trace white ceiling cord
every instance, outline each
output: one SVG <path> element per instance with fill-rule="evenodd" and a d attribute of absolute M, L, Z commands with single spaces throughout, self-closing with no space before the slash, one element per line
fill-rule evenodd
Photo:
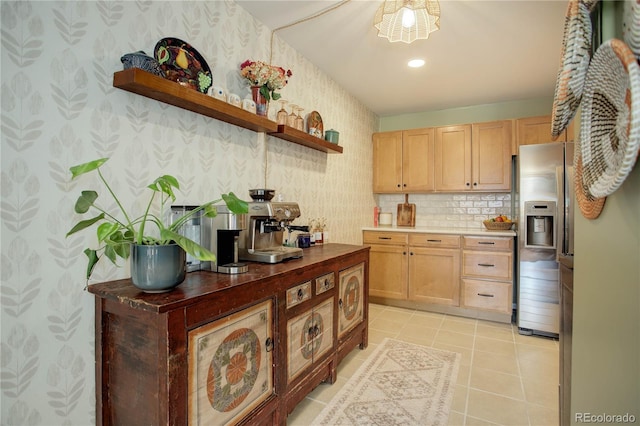
<path fill-rule="evenodd" d="M 277 31 L 292 27 L 301 23 L 306 22 L 326 14 L 350 2 L 352 0 L 344 0 L 339 3 L 309 16 L 298 20 L 292 23 L 279 27 L 271 31 L 270 46 L 269 63 L 271 66 L 273 51 L 273 45 L 274 35 Z"/>
<path fill-rule="evenodd" d="M 270 38 L 269 65 L 272 65 L 273 47 L 274 35 L 277 31 L 292 27 L 299 24 L 316 18 L 326 14 L 350 2 L 352 0 L 344 0 L 339 3 L 309 16 L 298 20 L 289 24 L 282 26 L 272 30 Z M 268 168 L 268 154 L 266 144 L 266 137 L 263 136 L 264 154 L 264 182 L 265 188 L 267 188 Z"/>

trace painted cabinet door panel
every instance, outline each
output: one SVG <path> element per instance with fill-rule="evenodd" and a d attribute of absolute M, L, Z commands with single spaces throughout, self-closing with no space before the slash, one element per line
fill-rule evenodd
<path fill-rule="evenodd" d="M 196 328 L 188 332 L 189 362 L 189 393 L 188 397 L 189 413 L 189 424 L 222 424 L 233 423 L 245 416 L 273 393 L 273 300 L 268 300 L 224 318 Z"/>
<path fill-rule="evenodd" d="M 339 299 L 338 306 L 339 310 L 338 317 L 338 338 L 342 337 L 351 329 L 363 321 L 364 317 L 364 268 L 365 264 L 361 263 L 339 272 Z"/>
<path fill-rule="evenodd" d="M 333 347 L 333 312 L 334 299 L 331 297 L 317 306 L 291 319 L 287 323 L 287 358 L 288 372 L 287 376 L 289 382 L 294 379 L 314 362 Z"/>

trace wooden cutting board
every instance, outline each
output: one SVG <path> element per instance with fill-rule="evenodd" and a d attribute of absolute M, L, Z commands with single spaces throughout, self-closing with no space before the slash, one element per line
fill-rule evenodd
<path fill-rule="evenodd" d="M 405 202 L 402 204 L 398 204 L 397 211 L 397 226 L 408 226 L 412 227 L 415 226 L 415 222 L 416 208 L 415 204 L 408 202 L 408 194 L 405 194 Z"/>

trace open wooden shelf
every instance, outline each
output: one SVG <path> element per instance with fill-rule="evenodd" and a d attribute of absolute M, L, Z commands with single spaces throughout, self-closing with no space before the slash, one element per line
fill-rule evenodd
<path fill-rule="evenodd" d="M 297 129 L 284 125 L 277 125 L 277 132 L 269 132 L 270 135 L 295 143 L 328 153 L 343 153 L 343 147 L 333 143 L 328 142 L 324 140 L 306 133 Z"/>
<path fill-rule="evenodd" d="M 304 132 L 285 126 L 281 126 L 265 117 L 257 115 L 192 89 L 137 68 L 132 68 L 114 73 L 113 82 L 114 87 L 182 108 L 197 113 L 247 129 L 257 132 L 264 132 L 276 137 L 317 150 L 329 153 L 342 153 L 343 149 L 339 146 L 309 135 Z"/>

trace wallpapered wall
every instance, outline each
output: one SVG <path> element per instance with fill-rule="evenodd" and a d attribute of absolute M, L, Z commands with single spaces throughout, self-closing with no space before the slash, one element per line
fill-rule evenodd
<path fill-rule="evenodd" d="M 121 70 L 120 55 L 142 49 L 151 54 L 158 39 L 171 36 L 190 42 L 212 66 L 214 82 L 243 97 L 249 92 L 238 75 L 238 65 L 246 59 L 268 60 L 270 31 L 232 1 L 182 2 L 155 2 L 149 1 L 1 2 L 2 21 L 2 140 L 2 211 L 0 388 L 2 397 L 1 424 L 53 424 L 86 425 L 95 423 L 94 402 L 94 319 L 93 296 L 84 291 L 85 247 L 93 241 L 89 233 L 68 238 L 64 236 L 76 220 L 72 207 L 81 190 L 97 187 L 96 178 L 88 175 L 71 183 L 68 167 L 97 158 L 111 157 L 104 170 L 126 206 L 138 206 L 146 200 L 143 188 L 160 174 L 174 174 L 182 184 L 179 203 L 196 203 L 218 198 L 221 192 L 233 191 L 248 199 L 247 189 L 267 187 L 300 204 L 303 216 L 295 222 L 303 225 L 311 218 L 325 217 L 333 242 L 361 243 L 360 227 L 371 224 L 371 212 L 375 204 L 371 189 L 371 135 L 378 127 L 378 118 L 289 46 L 275 38 L 273 63 L 294 71 L 289 85 L 282 90 L 282 97 L 305 108 L 305 112 L 319 111 L 327 128 L 338 129 L 344 154 L 330 155 L 192 113 L 111 87 L 113 72 Z M 105 262 L 93 273 L 96 282 L 129 276 L 128 267 L 114 268 Z"/>

